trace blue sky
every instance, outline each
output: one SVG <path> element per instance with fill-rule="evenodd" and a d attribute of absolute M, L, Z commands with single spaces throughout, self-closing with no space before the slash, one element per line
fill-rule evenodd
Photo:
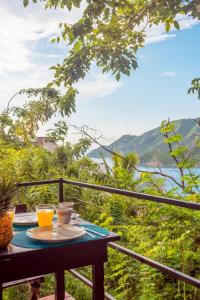
<path fill-rule="evenodd" d="M 162 25 L 147 31 L 147 42 L 145 47 L 138 52 L 139 69 L 128 78 L 124 76 L 119 83 L 109 75 L 102 75 L 100 71 L 94 67 L 83 82 L 78 83 L 79 95 L 77 101 L 77 111 L 67 122 L 78 126 L 87 125 L 95 129 L 105 137 L 105 142 L 109 142 L 123 134 L 140 134 L 160 125 L 161 121 L 165 119 L 193 118 L 200 116 L 200 103 L 195 96 L 186 95 L 191 79 L 199 75 L 200 25 L 197 21 L 182 17 L 181 24 L 183 29 L 179 31 L 173 30 L 170 34 L 166 34 Z M 50 38 L 58 32 L 57 23 L 65 19 L 67 15 L 62 11 L 51 11 L 45 12 L 41 6 L 32 6 L 27 9 L 23 8 L 22 1 L 15 1 L 14 7 L 12 1 L 1 0 L 0 7 L 1 18 L 0 25 L 0 108 L 4 107 L 11 96 L 19 89 L 29 87 L 39 87 L 45 85 L 54 75 L 47 69 L 52 65 L 61 61 L 67 51 L 67 45 L 54 45 L 50 44 Z M 80 9 L 67 16 L 72 23 L 80 14 Z M 25 100 L 17 97 L 16 104 L 20 104 Z M 54 119 L 46 126 L 51 128 Z M 44 128 L 40 129 L 39 135 L 44 133 Z M 69 138 L 74 141 L 74 134 Z"/>

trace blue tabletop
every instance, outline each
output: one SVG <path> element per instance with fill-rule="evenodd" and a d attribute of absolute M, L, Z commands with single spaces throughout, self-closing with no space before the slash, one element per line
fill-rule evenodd
<path fill-rule="evenodd" d="M 28 229 L 34 227 L 32 226 L 17 226 L 20 227 L 20 231 L 15 234 L 11 242 L 13 245 L 25 248 L 39 249 L 53 247 L 63 246 L 75 244 L 82 243 L 92 240 L 97 240 L 102 238 L 102 236 L 98 234 L 92 233 L 93 236 L 94 234 L 94 237 L 92 237 L 87 234 L 84 235 L 79 238 L 70 241 L 55 243 L 42 242 L 37 240 L 35 240 L 27 236 L 26 231 Z M 82 224 L 81 222 L 80 226 L 85 228 L 86 230 L 90 229 L 106 236 L 109 235 L 109 231 L 103 228 L 93 224 L 83 222 L 85 223 Z M 17 230 L 16 226 L 14 226 L 14 229 Z"/>

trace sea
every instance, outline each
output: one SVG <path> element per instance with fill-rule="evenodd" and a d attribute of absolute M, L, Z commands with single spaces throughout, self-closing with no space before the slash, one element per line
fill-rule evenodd
<path fill-rule="evenodd" d="M 180 182 L 180 173 L 177 167 L 162 167 L 162 172 L 173 177 L 176 181 Z M 140 165 L 136 167 L 142 171 L 156 171 L 160 172 L 160 169 L 156 167 L 153 167 L 141 166 Z M 175 187 L 177 187 L 178 186 L 169 179 L 167 179 L 165 183 L 165 186 L 166 190 L 169 190 Z M 200 167 L 194 167 L 196 168 L 192 168 L 192 170 L 193 174 L 198 175 L 200 175 Z M 107 162 L 108 166 L 112 167 L 113 163 L 111 158 L 105 158 L 106 162 Z M 91 159 L 97 163 L 102 164 L 103 164 L 103 160 L 100 158 L 93 158 Z M 161 177 L 163 178 L 162 176 L 158 175 L 155 176 Z M 185 172 L 187 175 L 187 170 Z M 136 175 L 137 177 L 137 174 Z"/>

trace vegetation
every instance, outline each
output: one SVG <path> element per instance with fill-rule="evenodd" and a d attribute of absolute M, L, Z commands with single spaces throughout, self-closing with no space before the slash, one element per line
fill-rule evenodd
<path fill-rule="evenodd" d="M 74 146 L 67 141 L 68 127 L 65 122 L 59 122 L 48 132 L 46 139 L 57 142 L 58 146 L 57 150 L 53 153 L 39 147 L 35 142 L 35 138 L 39 122 L 37 108 L 44 120 L 49 120 L 52 114 L 47 115 L 48 111 L 43 108 L 52 100 L 48 98 L 48 90 L 45 90 L 47 96 L 44 102 L 40 100 L 41 90 L 32 91 L 30 100 L 28 91 L 22 91 L 28 98 L 23 107 L 10 108 L 0 114 L 0 126 L 1 130 L 0 139 L 0 171 L 8 181 L 27 181 L 47 179 L 62 177 L 86 182 L 111 186 L 157 195 L 162 195 L 192 201 L 200 201 L 199 194 L 199 175 L 193 174 L 193 168 L 196 164 L 195 157 L 188 155 L 188 148 L 179 144 L 182 138 L 181 134 L 176 132 L 175 123 L 163 122 L 161 128 L 164 142 L 168 145 L 170 156 L 175 160 L 180 173 L 180 179 L 174 188 L 166 190 L 166 173 L 162 176 L 149 172 L 138 172 L 137 167 L 139 157 L 134 153 L 129 153 L 124 156 L 120 153 L 112 153 L 113 167 L 109 166 L 103 157 L 103 168 L 84 155 L 90 146 L 91 142 L 88 135 L 83 137 Z M 200 222 L 199 213 L 192 211 L 125 197 L 113 195 L 98 191 L 83 189 L 73 186 L 65 186 L 64 192 L 65 200 L 74 200 L 76 209 L 82 217 L 111 230 L 119 233 L 121 237 L 121 244 L 146 256 L 180 270 L 192 276 L 200 278 L 199 267 L 199 230 Z M 118 299 L 196 299 L 200 297 L 199 290 L 162 274 L 151 268 L 114 251 L 109 249 L 109 261 L 106 267 L 106 289 Z M 36 203 L 58 203 L 57 185 L 25 188 L 21 188 L 14 198 L 13 203 L 27 203 L 29 209 L 34 210 Z M 71 275 L 67 275 L 66 285 L 69 292 L 75 295 L 77 299 L 90 299 L 90 291 L 82 284 L 77 284 Z M 4 293 L 4 299 L 15 300 L 21 300 L 26 299 L 28 291 L 26 286 L 7 289 Z M 43 296 L 53 291 L 53 277 L 48 275 L 42 289 Z M 79 271 L 91 279 L 90 269 L 84 268 Z"/>
<path fill-rule="evenodd" d="M 126 157 L 119 153 L 112 153 L 113 167 L 109 167 L 104 159 L 104 169 L 84 155 L 92 142 L 84 136 L 77 144 L 71 145 L 67 140 L 68 125 L 60 121 L 49 132 L 46 138 L 58 142 L 58 149 L 53 153 L 39 147 L 35 142 L 36 134 L 40 125 L 47 123 L 56 112 L 68 117 L 75 109 L 75 99 L 77 92 L 75 85 L 79 79 L 83 79 L 89 71 L 93 62 L 105 72 L 110 72 L 119 80 L 121 75 L 129 75 L 132 69 L 137 69 L 137 50 L 145 44 L 145 29 L 163 22 L 169 32 L 171 25 L 178 29 L 177 14 L 200 18 L 200 0 L 156 0 L 152 1 L 130 0 L 87 0 L 81 18 L 74 24 L 62 23 L 60 35 L 51 42 L 67 42 L 70 46 L 69 54 L 62 63 L 52 67 L 55 73 L 54 81 L 45 88 L 24 90 L 18 93 L 27 96 L 27 102 L 21 107 L 12 107 L 10 101 L 6 110 L 0 114 L 0 171 L 8 181 L 28 181 L 63 177 L 92 183 L 101 184 L 157 195 L 161 195 L 199 202 L 199 175 L 193 174 L 193 168 L 197 162 L 195 156 L 191 155 L 187 146 L 181 144 L 182 136 L 176 129 L 173 123 L 162 122 L 162 134 L 170 156 L 174 161 L 180 173 L 180 180 L 178 181 L 162 172 L 142 172 L 137 169 L 138 156 L 134 153 L 127 153 Z M 175 268 L 197 278 L 200 278 L 200 258 L 199 213 L 191 211 L 124 197 L 67 186 L 64 191 L 66 200 L 73 200 L 76 204 L 76 208 L 84 218 L 118 233 L 121 235 L 121 244 L 148 257 Z M 118 299 L 158 300 L 163 299 L 200 299 L 200 291 L 191 286 L 178 281 L 136 261 L 110 250 L 109 261 L 106 268 L 106 289 Z M 30 210 L 38 203 L 57 203 L 58 199 L 56 186 L 41 186 L 21 189 L 13 203 L 27 203 Z M 70 10 L 81 5 L 82 0 L 43 0 L 46 9 L 59 8 Z M 68 290 L 75 294 L 77 300 L 90 299 L 90 294 L 86 288 L 79 284 L 70 276 L 67 285 Z M 27 288 L 23 286 L 17 294 L 16 288 L 8 289 L 4 294 L 5 300 L 24 300 Z M 52 277 L 48 276 L 43 290 L 45 294 L 52 291 L 53 283 Z M 199 79 L 195 79 L 189 92 L 199 94 Z M 66 94 L 62 96 L 54 87 L 65 86 Z M 176 184 L 174 188 L 166 190 L 166 183 L 169 179 Z M 87 267 L 80 270 L 88 277 L 92 275 Z M 29 5 L 29 0 L 23 0 L 24 6 Z M 199 141 L 195 143 L 198 152 Z M 40 1 L 33 0 L 34 4 Z"/>
<path fill-rule="evenodd" d="M 111 72 L 118 81 L 123 74 L 129 76 L 132 70 L 135 70 L 138 66 L 136 55 L 138 50 L 145 45 L 146 30 L 151 27 L 163 23 L 167 32 L 172 28 L 180 29 L 180 25 L 177 16 L 183 15 L 188 17 L 200 19 L 200 0 L 135 0 L 96 0 L 43 0 L 46 9 L 62 9 L 70 11 L 76 8 L 80 8 L 82 12 L 82 16 L 73 24 L 65 22 L 59 24 L 60 34 L 52 39 L 52 43 L 61 42 L 68 44 L 70 48 L 68 55 L 64 58 L 63 62 L 52 67 L 54 71 L 54 79 L 51 85 L 59 86 L 63 84 L 67 90 L 66 97 L 75 97 L 77 92 L 75 85 L 80 79 L 83 79 L 90 70 L 93 62 L 104 72 Z M 190 92 L 199 93 L 199 78 L 193 80 Z M 25 7 L 29 4 L 30 0 L 22 0 Z M 42 1 L 42 0 L 32 0 L 33 4 Z"/>

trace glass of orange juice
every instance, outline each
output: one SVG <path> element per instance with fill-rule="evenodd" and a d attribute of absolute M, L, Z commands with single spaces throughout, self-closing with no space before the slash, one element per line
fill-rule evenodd
<path fill-rule="evenodd" d="M 38 219 L 39 227 L 47 226 L 51 226 L 52 224 L 53 219 L 54 215 L 54 206 L 49 204 L 41 204 L 37 206 L 36 205 L 36 210 Z"/>
<path fill-rule="evenodd" d="M 11 218 L 11 219 L 13 223 L 15 211 L 15 208 L 16 210 L 15 206 L 9 206 L 8 211 L 9 214 Z"/>

